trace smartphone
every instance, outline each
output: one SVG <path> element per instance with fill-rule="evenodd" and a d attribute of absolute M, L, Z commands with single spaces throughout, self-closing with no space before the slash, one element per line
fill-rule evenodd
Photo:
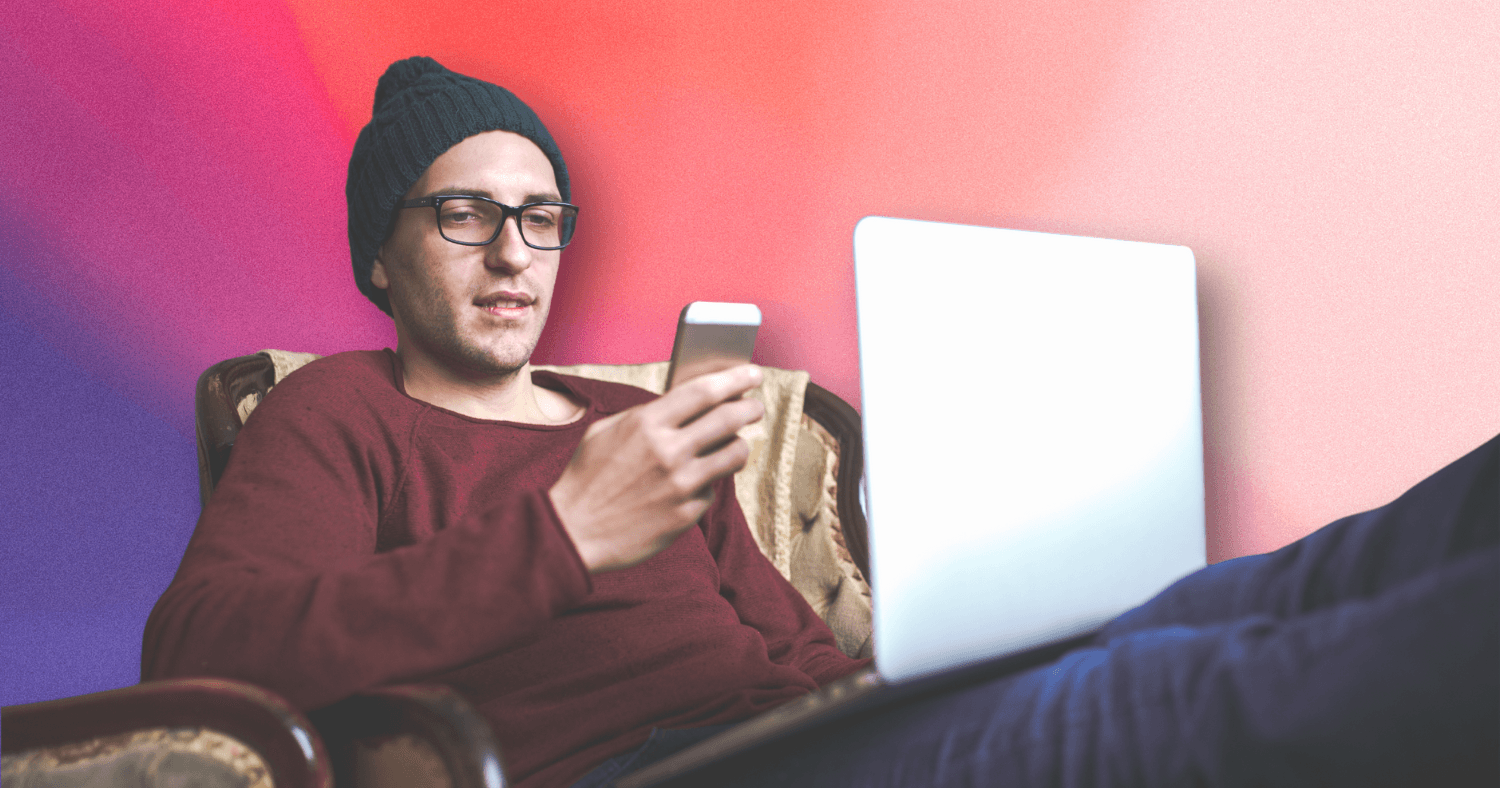
<path fill-rule="evenodd" d="M 755 304 L 741 303 L 703 302 L 691 302 L 682 310 L 678 323 L 667 381 L 667 390 L 695 377 L 750 362 L 758 329 L 761 322 L 761 312 Z"/>

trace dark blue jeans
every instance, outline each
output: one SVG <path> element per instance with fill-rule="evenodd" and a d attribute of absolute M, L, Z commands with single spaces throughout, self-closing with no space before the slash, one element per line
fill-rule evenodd
<path fill-rule="evenodd" d="M 1111 623 L 1089 644 L 1039 668 L 840 724 L 705 778 L 704 784 L 735 786 L 1329 786 L 1500 785 L 1500 442 L 1500 436 L 1422 482 L 1388 506 L 1337 521 L 1278 551 L 1221 562 L 1191 575 Z"/>

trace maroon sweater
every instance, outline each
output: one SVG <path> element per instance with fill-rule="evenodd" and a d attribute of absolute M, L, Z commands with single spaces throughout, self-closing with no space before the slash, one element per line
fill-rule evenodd
<path fill-rule="evenodd" d="M 201 517 L 178 572 L 151 614 L 144 637 L 142 678 L 224 675 L 272 688 L 303 710 L 319 707 L 366 687 L 431 680 L 455 686 L 493 724 L 511 780 L 526 788 L 568 785 L 601 761 L 640 745 L 653 727 L 690 727 L 740 720 L 796 697 L 863 664 L 839 653 L 825 625 L 757 549 L 727 479 L 717 487 L 714 507 L 666 551 L 630 569 L 590 577 L 561 524 L 546 492 L 560 475 L 590 423 L 655 396 L 632 387 L 536 371 L 535 383 L 570 393 L 587 406 L 584 417 L 568 425 L 536 425 L 473 419 L 406 396 L 394 353 L 348 352 L 312 362 L 276 386 L 243 428 L 224 476 Z"/>

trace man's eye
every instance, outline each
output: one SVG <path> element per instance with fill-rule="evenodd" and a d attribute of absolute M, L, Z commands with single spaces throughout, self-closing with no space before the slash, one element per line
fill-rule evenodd
<path fill-rule="evenodd" d="M 542 211 L 529 211 L 523 214 L 523 218 L 528 227 L 541 228 L 548 228 L 556 225 L 556 219 L 550 212 Z"/>
<path fill-rule="evenodd" d="M 474 223 L 481 220 L 480 215 L 472 210 L 464 209 L 456 209 L 442 213 L 442 218 L 444 223 L 450 225 L 458 225 Z"/>

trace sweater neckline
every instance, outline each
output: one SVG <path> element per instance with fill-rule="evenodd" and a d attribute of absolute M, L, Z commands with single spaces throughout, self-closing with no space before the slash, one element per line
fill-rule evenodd
<path fill-rule="evenodd" d="M 399 394 L 422 409 L 471 423 L 543 431 L 553 431 L 566 430 L 587 425 L 593 421 L 589 415 L 599 410 L 597 400 L 568 383 L 562 376 L 547 370 L 531 370 L 533 384 L 569 394 L 583 404 L 583 412 L 579 417 L 569 422 L 557 424 L 538 424 L 518 421 L 485 419 L 454 411 L 419 399 L 409 394 L 405 388 L 403 371 L 398 356 L 391 348 L 383 348 L 390 367 L 393 386 Z"/>

